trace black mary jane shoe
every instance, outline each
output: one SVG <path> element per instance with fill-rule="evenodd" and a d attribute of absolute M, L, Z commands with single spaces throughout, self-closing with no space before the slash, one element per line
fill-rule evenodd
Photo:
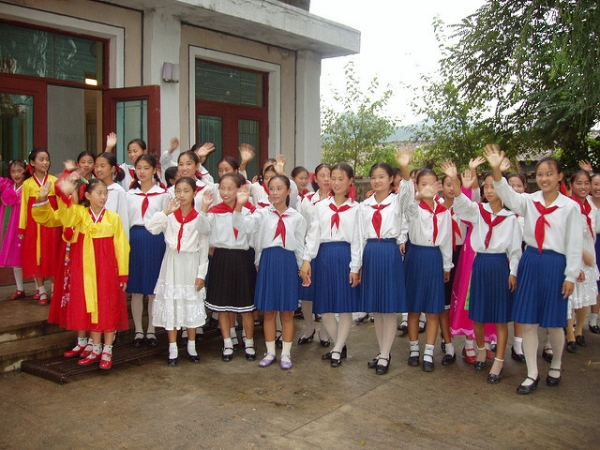
<path fill-rule="evenodd" d="M 332 357 L 330 359 L 330 366 L 333 367 L 338 367 L 342 365 L 342 357 L 343 357 L 341 352 L 333 351 L 329 353 L 332 354 L 339 354 L 340 356 L 341 357 L 336 359 Z"/>
<path fill-rule="evenodd" d="M 514 347 L 511 347 L 511 358 L 516 361 L 522 363 L 526 362 L 525 361 L 525 357 L 524 354 L 518 354 L 514 349 Z"/>
<path fill-rule="evenodd" d="M 489 373 L 487 379 L 488 384 L 497 384 L 501 381 L 502 377 L 503 370 L 502 368 L 499 374 L 497 374 Z"/>
<path fill-rule="evenodd" d="M 429 373 L 433 372 L 435 367 L 434 363 L 432 362 L 426 361 L 424 358 L 422 365 L 422 370 Z"/>
<path fill-rule="evenodd" d="M 308 343 L 313 341 L 315 333 L 315 330 L 313 330 L 312 334 L 308 337 L 303 337 L 303 336 L 298 339 L 297 345 L 304 345 Z"/>
<path fill-rule="evenodd" d="M 168 366 L 173 367 L 178 365 L 178 359 L 177 357 L 172 359 L 170 357 L 168 360 Z"/>
<path fill-rule="evenodd" d="M 379 355 L 377 355 L 377 356 L 367 363 L 368 367 L 368 368 L 372 369 L 376 368 L 379 358 Z"/>
<path fill-rule="evenodd" d="M 416 367 L 420 365 L 420 354 L 415 355 L 417 356 L 409 356 L 408 361 L 408 365 L 412 367 Z"/>
<path fill-rule="evenodd" d="M 233 348 L 225 348 L 225 346 L 222 350 L 222 361 L 226 362 L 230 362 L 233 358 Z M 232 350 L 232 353 L 228 354 L 225 354 L 224 351 L 228 349 L 228 350 Z"/>
<path fill-rule="evenodd" d="M 570 353 L 576 353 L 577 351 L 577 345 L 576 341 L 570 341 L 572 342 L 567 342 L 566 346 L 566 350 Z"/>
<path fill-rule="evenodd" d="M 600 334 L 600 327 L 597 325 L 591 326 L 593 325 L 589 325 L 589 331 L 594 334 Z"/>
<path fill-rule="evenodd" d="M 154 334 L 150 334 L 146 336 L 146 340 L 147 344 L 151 347 L 157 347 L 159 342 Z"/>
<path fill-rule="evenodd" d="M 451 355 L 446 353 L 442 359 L 442 365 L 448 365 L 453 364 L 456 360 L 456 354 Z"/>
<path fill-rule="evenodd" d="M 254 353 L 250 353 L 249 354 L 248 349 L 255 349 L 254 346 L 249 346 L 245 348 L 245 357 L 247 361 L 255 361 L 256 359 L 256 353 L 254 350 Z"/>
<path fill-rule="evenodd" d="M 553 377 L 549 375 L 547 375 L 546 382 L 547 386 L 552 387 L 557 387 L 561 380 L 561 376 L 557 377 Z M 550 369 L 549 372 L 552 371 L 557 372 L 561 375 L 561 369 Z"/>
<path fill-rule="evenodd" d="M 576 336 L 576 341 L 577 345 L 581 346 L 582 347 L 586 347 L 586 341 L 584 336 L 582 335 L 578 335 L 580 336 Z"/>
<path fill-rule="evenodd" d="M 553 358 L 553 354 L 549 348 L 544 348 L 542 354 L 543 359 L 548 362 L 551 363 Z"/>
<path fill-rule="evenodd" d="M 379 375 L 383 375 L 387 374 L 390 364 L 391 356 L 390 354 L 388 358 L 378 358 L 378 360 L 384 360 L 388 362 L 385 366 L 378 363 L 377 362 L 376 369 L 376 374 Z"/>
<path fill-rule="evenodd" d="M 476 371 L 482 371 L 485 369 L 486 361 L 476 361 L 474 365 L 475 372 Z"/>
<path fill-rule="evenodd" d="M 136 333 L 136 337 L 133 340 L 133 347 L 137 348 L 141 347 L 144 341 L 144 337 L 143 334 L 139 333 Z M 141 337 L 138 337 L 139 336 Z"/>
<path fill-rule="evenodd" d="M 188 354 L 188 358 L 190 362 L 195 363 L 200 363 L 200 357 L 197 355 L 192 355 Z"/>
<path fill-rule="evenodd" d="M 320 343 L 322 347 L 327 348 L 331 345 L 331 342 L 328 340 L 320 340 Z"/>
<path fill-rule="evenodd" d="M 532 381 L 534 382 L 530 385 L 526 385 L 522 384 L 517 388 L 517 394 L 522 395 L 526 395 L 537 389 L 540 379 L 539 374 L 538 376 L 535 380 L 531 377 L 527 377 L 526 380 L 528 379 Z"/>
<path fill-rule="evenodd" d="M 347 348 L 348 347 L 344 346 L 341 352 L 339 352 L 331 351 L 323 355 L 322 354 L 322 359 L 325 360 L 330 360 L 332 359 L 331 356 L 332 353 L 340 353 L 341 358 L 346 358 L 347 356 Z"/>
<path fill-rule="evenodd" d="M 369 318 L 369 314 L 365 313 L 364 314 L 364 315 L 361 314 L 357 319 L 356 317 L 355 322 L 358 324 L 360 324 L 364 322 Z"/>

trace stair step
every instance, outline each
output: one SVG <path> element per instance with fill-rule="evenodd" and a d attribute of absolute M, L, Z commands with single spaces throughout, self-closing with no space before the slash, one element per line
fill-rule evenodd
<path fill-rule="evenodd" d="M 59 355 L 73 346 L 76 341 L 77 336 L 77 332 L 73 331 L 64 331 L 62 332 L 9 342 L 2 343 L 0 346 L 0 372 L 9 372 L 19 369 L 22 361 L 33 359 L 44 359 Z"/>

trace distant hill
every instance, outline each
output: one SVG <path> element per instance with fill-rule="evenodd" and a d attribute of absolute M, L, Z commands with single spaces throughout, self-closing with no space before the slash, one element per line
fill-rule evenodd
<path fill-rule="evenodd" d="M 426 123 L 426 121 L 422 121 L 406 126 L 401 126 L 397 128 L 396 132 L 389 137 L 385 142 L 394 142 L 401 141 L 399 142 L 409 141 L 414 139 L 414 134 L 409 127 L 415 127 L 419 128 Z"/>

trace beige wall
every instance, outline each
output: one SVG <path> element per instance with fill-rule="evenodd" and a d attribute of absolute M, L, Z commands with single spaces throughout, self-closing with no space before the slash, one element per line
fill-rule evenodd
<path fill-rule="evenodd" d="M 72 18 L 76 18 L 122 28 L 125 32 L 125 62 L 124 87 L 140 86 L 142 81 L 142 13 L 131 10 L 110 5 L 105 3 L 82 0 L 46 0 L 42 1 L 24 0 L 6 0 L 6 2 L 24 8 L 30 8 L 32 12 L 45 11 Z M 31 23 L 30 17 L 35 14 L 31 14 L 17 20 Z M 61 27 L 61 29 L 68 30 L 68 27 Z M 81 33 L 81 30 L 70 30 Z M 0 16 L 2 16 L 2 10 L 0 6 Z"/>
<path fill-rule="evenodd" d="M 189 120 L 187 120 L 189 113 L 189 68 L 188 53 L 190 45 L 215 51 L 227 53 L 254 59 L 278 65 L 281 69 L 281 112 L 280 123 L 281 149 L 269 149 L 272 155 L 274 151 L 283 153 L 288 161 L 293 165 L 295 146 L 295 86 L 296 58 L 294 52 L 279 48 L 265 45 L 235 37 L 185 25 L 182 25 L 180 55 L 181 68 L 180 73 L 180 107 L 182 148 L 189 148 L 189 127 Z"/>

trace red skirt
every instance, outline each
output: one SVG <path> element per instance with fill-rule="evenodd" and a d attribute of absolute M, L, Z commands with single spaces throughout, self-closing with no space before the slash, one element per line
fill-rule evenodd
<path fill-rule="evenodd" d="M 83 256 L 83 247 L 84 235 L 80 234 L 76 245 L 71 248 L 71 262 L 69 302 L 72 302 L 67 319 L 69 330 L 86 330 L 108 332 L 128 329 L 128 314 L 125 294 L 119 285 L 118 270 L 113 238 L 111 237 L 93 239 L 96 265 L 96 276 L 98 304 L 98 323 L 92 323 L 91 314 L 87 312 L 85 300 L 84 279 L 85 262 Z"/>
<path fill-rule="evenodd" d="M 36 199 L 30 197 L 27 208 L 27 221 L 22 244 L 22 269 L 24 278 L 36 278 L 51 277 L 55 275 L 57 264 L 59 264 L 59 249 L 61 240 L 62 227 L 47 227 L 39 224 L 40 232 L 39 236 L 41 247 L 40 263 L 37 262 L 37 248 L 38 236 L 37 229 L 38 225 L 33 218 L 31 214 L 31 208 Z M 54 197 L 50 197 L 51 204 L 56 210 L 56 201 Z"/>

